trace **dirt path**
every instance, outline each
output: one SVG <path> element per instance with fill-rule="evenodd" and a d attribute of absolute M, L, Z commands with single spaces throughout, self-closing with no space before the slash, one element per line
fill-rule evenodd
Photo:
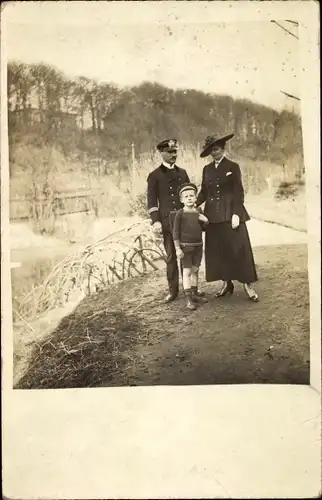
<path fill-rule="evenodd" d="M 109 346 L 101 364 L 90 372 L 91 350 L 87 356 L 87 377 L 75 379 L 75 387 L 91 386 L 90 377 L 100 386 L 137 385 L 163 385 L 253 383 L 309 383 L 309 296 L 305 245 L 261 246 L 254 250 L 260 279 L 257 288 L 261 301 L 255 304 L 247 300 L 241 286 L 237 282 L 234 296 L 217 300 L 214 295 L 219 283 L 202 283 L 209 301 L 193 312 L 187 311 L 182 294 L 175 302 L 165 305 L 163 301 L 166 285 L 164 271 L 117 284 L 110 289 L 85 299 L 74 311 L 72 324 L 65 318 L 50 337 L 56 351 L 52 351 L 53 358 L 57 354 L 58 334 L 68 348 L 70 339 L 86 334 L 94 343 L 102 334 L 102 329 L 108 330 L 111 314 L 122 314 L 122 323 L 115 334 L 105 339 Z M 35 387 L 35 380 L 42 380 L 36 369 L 46 375 L 46 370 L 63 370 L 68 357 L 61 358 L 56 367 L 48 352 L 46 358 L 40 356 L 24 381 L 23 387 Z M 70 378 L 67 386 L 45 376 L 42 387 L 62 387 L 71 386 Z M 96 352 L 95 359 L 104 354 Z"/>
<path fill-rule="evenodd" d="M 183 296 L 169 306 L 162 303 L 162 293 L 165 288 L 164 276 L 160 274 L 152 280 L 139 282 L 124 291 L 126 309 L 137 314 L 149 335 L 147 344 L 139 344 L 132 356 L 136 361 L 128 371 L 128 383 L 137 385 L 156 384 L 167 384 L 260 383 L 308 383 L 309 347 L 308 284 L 305 269 L 306 252 L 304 247 L 273 247 L 258 247 L 255 252 L 259 268 L 260 280 L 257 287 L 261 300 L 256 305 L 247 300 L 241 286 L 237 284 L 235 293 L 232 297 L 219 299 L 214 298 L 216 288 L 213 283 L 204 285 L 209 301 L 194 312 L 186 312 Z"/>

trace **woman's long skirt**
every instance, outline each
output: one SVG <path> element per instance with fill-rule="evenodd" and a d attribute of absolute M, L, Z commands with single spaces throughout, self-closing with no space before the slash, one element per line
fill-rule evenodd
<path fill-rule="evenodd" d="M 247 228 L 245 223 L 240 223 L 238 228 L 232 229 L 230 222 L 223 222 L 219 223 L 210 223 L 207 228 L 205 238 L 205 256 L 206 282 L 221 280 L 225 281 L 232 280 L 236 280 L 242 283 L 253 283 L 258 279 L 251 245 Z"/>

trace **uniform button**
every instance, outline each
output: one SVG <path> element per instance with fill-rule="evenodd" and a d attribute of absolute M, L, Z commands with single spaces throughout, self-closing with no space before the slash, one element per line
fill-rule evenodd
<path fill-rule="evenodd" d="M 172 190 L 172 186 L 170 186 L 171 191 Z"/>
<path fill-rule="evenodd" d="M 219 200 L 219 197 L 217 197 L 217 200 Z"/>
<path fill-rule="evenodd" d="M 217 184 L 216 187 L 219 187 L 219 184 Z"/>

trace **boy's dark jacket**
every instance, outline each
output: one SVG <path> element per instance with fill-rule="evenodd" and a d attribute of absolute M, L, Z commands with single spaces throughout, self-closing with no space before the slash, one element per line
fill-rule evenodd
<path fill-rule="evenodd" d="M 204 213 L 210 223 L 225 222 L 230 221 L 233 214 L 239 215 L 241 223 L 251 219 L 244 206 L 244 191 L 241 178 L 241 172 L 238 164 L 224 157 L 216 169 L 214 161 L 204 167 L 203 171 L 201 188 L 197 200 L 197 207 L 205 202 Z"/>
<path fill-rule="evenodd" d="M 171 222 L 172 230 L 172 232 L 174 241 L 179 241 L 180 243 L 182 239 L 181 228 L 181 224 L 182 218 L 184 214 L 184 209 L 182 208 L 178 210 L 173 215 Z M 202 231 L 206 231 L 205 230 L 208 224 L 208 222 L 203 222 L 199 220 L 200 234 L 198 230 L 198 237 L 200 237 L 200 241 L 202 244 Z M 202 214 L 202 211 L 200 207 L 196 208 L 198 216 L 199 218 L 199 214 Z"/>

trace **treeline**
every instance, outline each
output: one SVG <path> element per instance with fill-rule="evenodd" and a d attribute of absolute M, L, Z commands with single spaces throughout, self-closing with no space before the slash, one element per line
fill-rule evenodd
<path fill-rule="evenodd" d="M 174 90 L 155 83 L 145 82 L 138 86 L 129 88 L 121 88 L 108 83 L 100 83 L 92 79 L 82 77 L 71 79 L 53 67 L 44 64 L 30 65 L 11 61 L 8 65 L 8 97 L 10 154 L 22 143 L 36 148 L 55 147 L 67 158 L 90 161 L 92 166 L 104 164 L 104 173 L 109 174 L 109 168 L 115 168 L 115 162 L 124 169 L 130 164 L 133 151 L 130 145 L 135 144 L 135 152 L 137 156 L 153 151 L 157 142 L 166 137 L 174 136 L 186 147 L 201 145 L 208 134 L 235 132 L 232 148 L 236 155 L 255 160 L 265 160 L 283 164 L 291 157 L 298 157 L 302 162 L 302 137 L 300 117 L 288 111 L 279 112 L 246 100 L 233 99 L 229 96 L 216 95 L 189 89 L 183 90 Z"/>

